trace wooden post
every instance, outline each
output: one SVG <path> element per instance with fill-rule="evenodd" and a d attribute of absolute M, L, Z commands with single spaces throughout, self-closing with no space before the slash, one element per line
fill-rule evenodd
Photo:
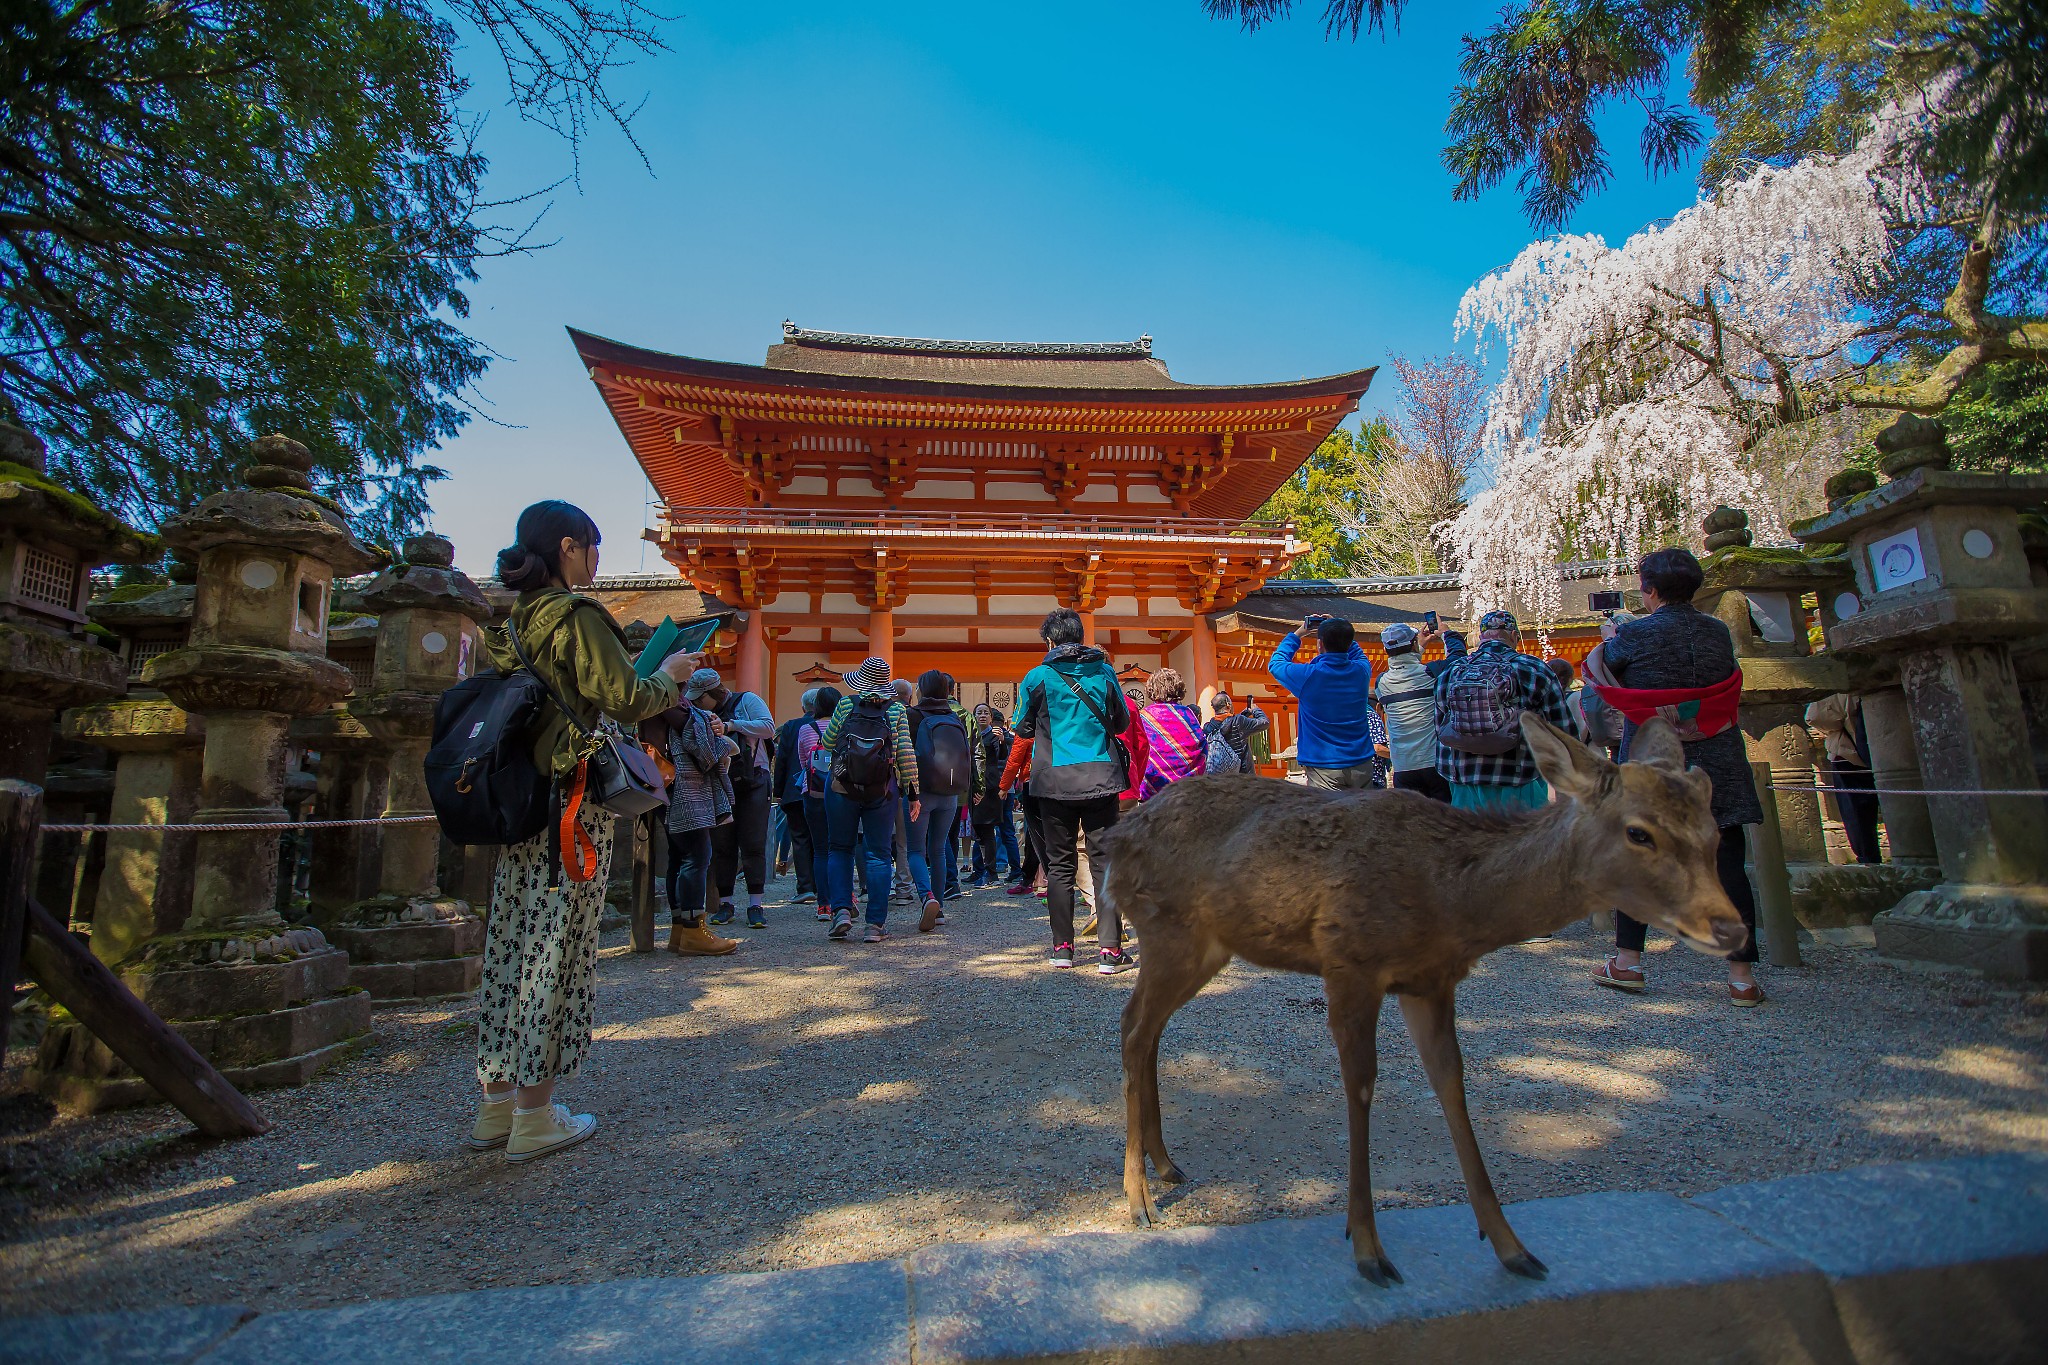
<path fill-rule="evenodd" d="M 32 784 L 14 779 L 0 780 L 0 985 L 8 1011 L 0 1020 L 0 1026 L 11 1019 L 15 985 L 21 974 L 31 873 L 42 810 L 42 789 Z"/>
<path fill-rule="evenodd" d="M 1792 894 L 1779 825 L 1776 795 L 1771 789 L 1771 764 L 1754 762 L 1751 766 L 1763 813 L 1763 821 L 1755 827 L 1750 846 L 1758 903 L 1758 930 L 1763 942 L 1765 960 L 1775 967 L 1797 967 L 1802 965 L 1797 940 L 1797 925 L 1792 906 Z"/>

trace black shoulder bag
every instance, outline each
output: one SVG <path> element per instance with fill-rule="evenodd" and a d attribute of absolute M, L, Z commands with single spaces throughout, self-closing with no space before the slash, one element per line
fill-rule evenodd
<path fill-rule="evenodd" d="M 545 675 L 534 667 L 518 637 L 516 628 L 507 620 L 507 637 L 522 665 L 545 686 L 549 696 L 584 743 L 588 765 L 585 788 L 586 799 L 613 813 L 630 819 L 667 804 L 666 787 L 654 760 L 638 743 L 621 743 L 619 734 L 609 729 L 590 730 L 580 722 Z"/>

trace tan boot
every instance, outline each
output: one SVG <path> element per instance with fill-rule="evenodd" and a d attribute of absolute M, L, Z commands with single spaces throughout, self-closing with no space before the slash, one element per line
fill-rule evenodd
<path fill-rule="evenodd" d="M 739 945 L 738 941 L 719 938 L 713 934 L 700 921 L 692 924 L 673 923 L 667 951 L 678 956 L 717 956 L 733 953 Z"/>

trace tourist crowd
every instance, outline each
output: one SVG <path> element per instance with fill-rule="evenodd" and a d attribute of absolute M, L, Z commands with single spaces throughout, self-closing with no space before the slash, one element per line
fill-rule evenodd
<path fill-rule="evenodd" d="M 739 946 L 712 929 L 735 921 L 743 878 L 748 926 L 765 927 L 769 868 L 795 871 L 795 903 L 810 906 L 832 941 L 886 942 L 892 901 L 914 904 L 920 933 L 947 925 L 947 904 L 975 885 L 1046 898 L 1052 968 L 1074 967 L 1077 906 L 1092 905 L 1097 971 L 1111 976 L 1137 965 L 1115 905 L 1102 894 L 1102 836 L 1135 806 L 1192 777 L 1255 773 L 1254 744 L 1269 718 L 1221 691 L 1192 700 L 1178 671 L 1161 667 L 1128 693 L 1073 609 L 1054 608 L 1039 627 L 1046 654 L 1017 684 L 1013 712 L 961 705 L 957 680 L 938 669 L 900 680 L 881 657 L 804 694 L 800 713 L 778 724 L 766 701 L 681 656 L 641 678 L 610 615 L 573 591 L 596 575 L 597 529 L 577 508 L 550 502 L 521 515 L 517 544 L 500 555 L 500 579 L 521 592 L 493 661 L 510 669 L 523 639 L 531 668 L 581 711 L 579 730 L 610 720 L 631 727 L 658 767 L 664 806 L 641 817 L 666 831 L 671 953 L 717 957 Z M 1688 763 L 1712 777 L 1721 884 L 1752 931 L 1756 909 L 1743 868 L 1742 826 L 1762 818 L 1733 711 L 1740 684 L 1727 627 L 1691 605 L 1702 572 L 1686 550 L 1648 555 L 1640 570 L 1646 616 L 1613 615 L 1586 669 L 1597 688 L 1575 689 L 1572 664 L 1522 653 L 1519 623 L 1505 610 L 1482 616 L 1473 649 L 1459 634 L 1397 622 L 1380 631 L 1387 666 L 1376 674 L 1349 621 L 1311 614 L 1274 649 L 1268 673 L 1296 702 L 1295 762 L 1307 786 L 1336 792 L 1391 786 L 1468 811 L 1508 813 L 1543 807 L 1551 796 L 1519 724 L 1526 711 L 1621 758 L 1639 722 L 1695 697 L 1682 731 Z M 472 1142 L 522 1160 L 581 1139 L 596 1122 L 550 1102 L 555 1079 L 573 1073 L 589 1046 L 591 980 L 611 821 L 600 813 L 507 850 L 494 891 L 480 1012 L 479 1073 L 486 1095 Z M 1617 913 L 1616 948 L 1594 979 L 1618 990 L 1642 991 L 1644 925 Z M 574 766 L 574 737 L 559 723 L 542 733 L 535 757 L 560 779 Z M 1757 1004 L 1754 933 L 1730 961 L 1730 1003 Z M 555 878 L 561 835 L 592 845 L 596 882 Z M 1423 648 L 1441 638 L 1445 657 L 1425 664 Z"/>

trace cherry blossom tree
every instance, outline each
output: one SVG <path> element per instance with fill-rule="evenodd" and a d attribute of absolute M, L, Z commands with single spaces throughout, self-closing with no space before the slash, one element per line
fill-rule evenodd
<path fill-rule="evenodd" d="M 1787 429 L 1825 422 L 1843 431 L 1862 426 L 1843 418 L 1875 410 L 1935 413 L 1983 365 L 2012 358 L 2048 363 L 2048 324 L 1999 312 L 2000 295 L 2038 300 L 2038 275 L 2001 283 L 1993 269 L 2001 244 L 2038 242 L 2038 222 L 2016 231 L 1994 198 L 1926 168 L 1945 90 L 1886 108 L 1852 151 L 1759 167 L 1725 182 L 1687 210 L 1610 248 L 1599 236 L 1562 234 L 1534 243 L 1466 293 L 1457 325 L 1503 353 L 1482 439 L 1494 479 L 1448 530 L 1465 575 L 1468 610 L 1514 600 L 1542 620 L 1559 611 L 1561 558 L 1630 558 L 1675 525 L 1689 529 L 1718 502 L 1747 508 L 1761 540 L 1782 540 L 1781 499 L 1770 496 L 1770 463 Z M 1945 269 L 1954 283 L 1944 295 L 1925 281 Z"/>

